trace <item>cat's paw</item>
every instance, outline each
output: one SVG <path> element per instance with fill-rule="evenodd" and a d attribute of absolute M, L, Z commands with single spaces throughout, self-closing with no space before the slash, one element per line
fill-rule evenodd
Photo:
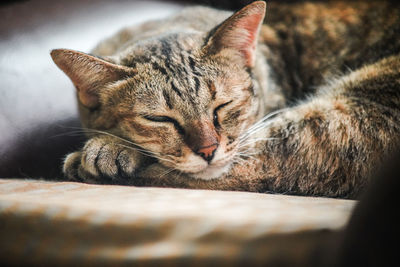
<path fill-rule="evenodd" d="M 68 155 L 64 162 L 63 171 L 67 178 L 71 180 L 88 182 L 93 183 L 119 183 L 125 179 L 128 179 L 134 177 L 137 170 L 144 160 L 144 156 L 134 149 L 111 138 L 96 137 L 89 140 L 85 145 L 81 151 L 75 152 Z"/>

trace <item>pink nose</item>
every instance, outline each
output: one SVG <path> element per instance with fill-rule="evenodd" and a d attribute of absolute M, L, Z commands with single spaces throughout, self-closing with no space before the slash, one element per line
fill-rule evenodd
<path fill-rule="evenodd" d="M 210 163 L 212 160 L 214 156 L 216 150 L 218 146 L 218 144 L 212 144 L 212 145 L 204 147 L 199 148 L 199 149 L 195 152 L 208 162 Z"/>

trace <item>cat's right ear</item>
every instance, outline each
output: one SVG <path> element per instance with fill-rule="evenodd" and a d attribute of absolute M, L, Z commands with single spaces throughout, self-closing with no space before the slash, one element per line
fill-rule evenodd
<path fill-rule="evenodd" d="M 253 67 L 255 63 L 255 57 L 258 35 L 265 15 L 266 3 L 263 1 L 255 1 L 241 9 L 211 31 L 207 38 L 207 42 L 204 48 L 207 54 L 216 54 L 225 49 L 229 49 L 240 55 L 243 60 L 244 65 L 247 67 Z"/>
<path fill-rule="evenodd" d="M 99 104 L 99 91 L 108 83 L 119 80 L 128 75 L 129 75 L 130 71 L 128 68 L 111 63 L 106 61 L 84 53 L 72 50 L 64 49 L 56 49 L 51 51 L 51 56 L 56 65 L 69 77 L 75 86 L 78 92 L 79 101 L 85 106 L 89 108 L 96 108 Z"/>

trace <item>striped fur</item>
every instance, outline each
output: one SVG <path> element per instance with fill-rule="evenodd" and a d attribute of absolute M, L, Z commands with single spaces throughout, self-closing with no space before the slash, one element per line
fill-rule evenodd
<path fill-rule="evenodd" d="M 255 191 L 260 192 L 271 191 L 297 194 L 351 197 L 357 195 L 368 182 L 368 176 L 399 143 L 400 121 L 400 67 L 399 8 L 388 2 L 346 2 L 279 4 L 268 5 L 266 18 L 261 28 L 259 22 L 264 15 L 265 3 L 256 1 L 234 14 L 204 7 L 189 8 L 169 18 L 125 29 L 99 44 L 91 53 L 101 59 L 96 59 L 80 54 L 73 58 L 64 56 L 71 50 L 56 50 L 51 54 L 56 63 L 74 82 L 79 92 L 81 120 L 90 138 L 83 149 L 68 156 L 65 162 L 64 170 L 68 178 L 92 182 Z M 107 78 L 88 86 L 76 77 L 71 66 L 78 62 L 91 62 L 79 68 L 92 77 L 103 76 Z M 86 96 L 95 97 L 96 105 L 88 106 Z"/>

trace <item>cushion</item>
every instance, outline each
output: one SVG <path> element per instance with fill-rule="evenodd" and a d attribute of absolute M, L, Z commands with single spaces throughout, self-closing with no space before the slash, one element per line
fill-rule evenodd
<path fill-rule="evenodd" d="M 99 263 L 113 265 L 123 263 L 141 263 L 145 265 L 152 265 L 158 262 L 174 265 L 218 263 L 229 265 L 242 262 L 254 264 L 286 261 L 298 264 L 309 260 L 318 243 L 324 241 L 330 231 L 340 229 L 345 225 L 356 202 L 351 200 L 238 192 L 160 188 L 146 188 L 106 185 L 93 185 L 70 182 L 54 182 L 31 180 L 1 179 L 0 184 L 0 257 L 3 261 L 15 264 L 69 264 L 90 265 Z"/>

